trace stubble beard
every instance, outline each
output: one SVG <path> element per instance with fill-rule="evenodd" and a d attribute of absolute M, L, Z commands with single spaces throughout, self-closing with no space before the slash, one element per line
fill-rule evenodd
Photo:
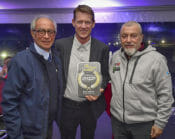
<path fill-rule="evenodd" d="M 125 53 L 129 56 L 133 56 L 137 51 L 137 49 L 135 48 L 124 48 Z"/>

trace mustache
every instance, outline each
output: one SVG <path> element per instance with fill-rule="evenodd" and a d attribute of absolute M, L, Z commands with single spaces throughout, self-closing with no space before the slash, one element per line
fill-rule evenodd
<path fill-rule="evenodd" d="M 130 43 L 125 43 L 124 46 L 134 46 L 134 44 Z"/>

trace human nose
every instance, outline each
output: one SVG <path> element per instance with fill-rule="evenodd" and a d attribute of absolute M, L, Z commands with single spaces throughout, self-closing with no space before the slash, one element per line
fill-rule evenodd
<path fill-rule="evenodd" d="M 81 27 L 85 28 L 86 27 L 86 23 L 84 22 L 82 22 Z"/>
<path fill-rule="evenodd" d="M 126 41 L 129 42 L 131 41 L 131 37 L 129 36 L 127 36 Z"/>
<path fill-rule="evenodd" d="M 49 38 L 49 35 L 47 31 L 46 31 L 44 35 L 45 38 Z"/>

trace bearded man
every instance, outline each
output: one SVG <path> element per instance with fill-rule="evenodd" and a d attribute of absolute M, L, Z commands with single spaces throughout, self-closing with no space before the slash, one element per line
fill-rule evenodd
<path fill-rule="evenodd" d="M 118 51 L 114 53 L 110 62 L 109 70 L 111 79 L 112 90 L 111 109 L 110 107 L 111 115 L 112 131 L 115 139 L 146 139 L 155 138 L 161 135 L 170 115 L 171 110 L 171 106 L 173 102 L 172 91 L 171 77 L 168 69 L 165 57 L 158 52 L 150 45 L 145 47 L 142 42 L 143 38 L 142 29 L 140 24 L 134 21 L 130 21 L 122 25 L 120 32 L 120 37 L 122 48 Z"/>

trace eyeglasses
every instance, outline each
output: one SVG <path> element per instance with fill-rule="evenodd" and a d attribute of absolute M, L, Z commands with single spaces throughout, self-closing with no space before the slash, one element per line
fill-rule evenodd
<path fill-rule="evenodd" d="M 38 30 L 33 30 L 33 31 L 38 33 L 38 35 L 42 36 L 46 35 L 47 32 L 48 36 L 54 36 L 56 32 L 57 31 L 52 30 L 48 30 L 40 29 L 36 29 Z"/>

